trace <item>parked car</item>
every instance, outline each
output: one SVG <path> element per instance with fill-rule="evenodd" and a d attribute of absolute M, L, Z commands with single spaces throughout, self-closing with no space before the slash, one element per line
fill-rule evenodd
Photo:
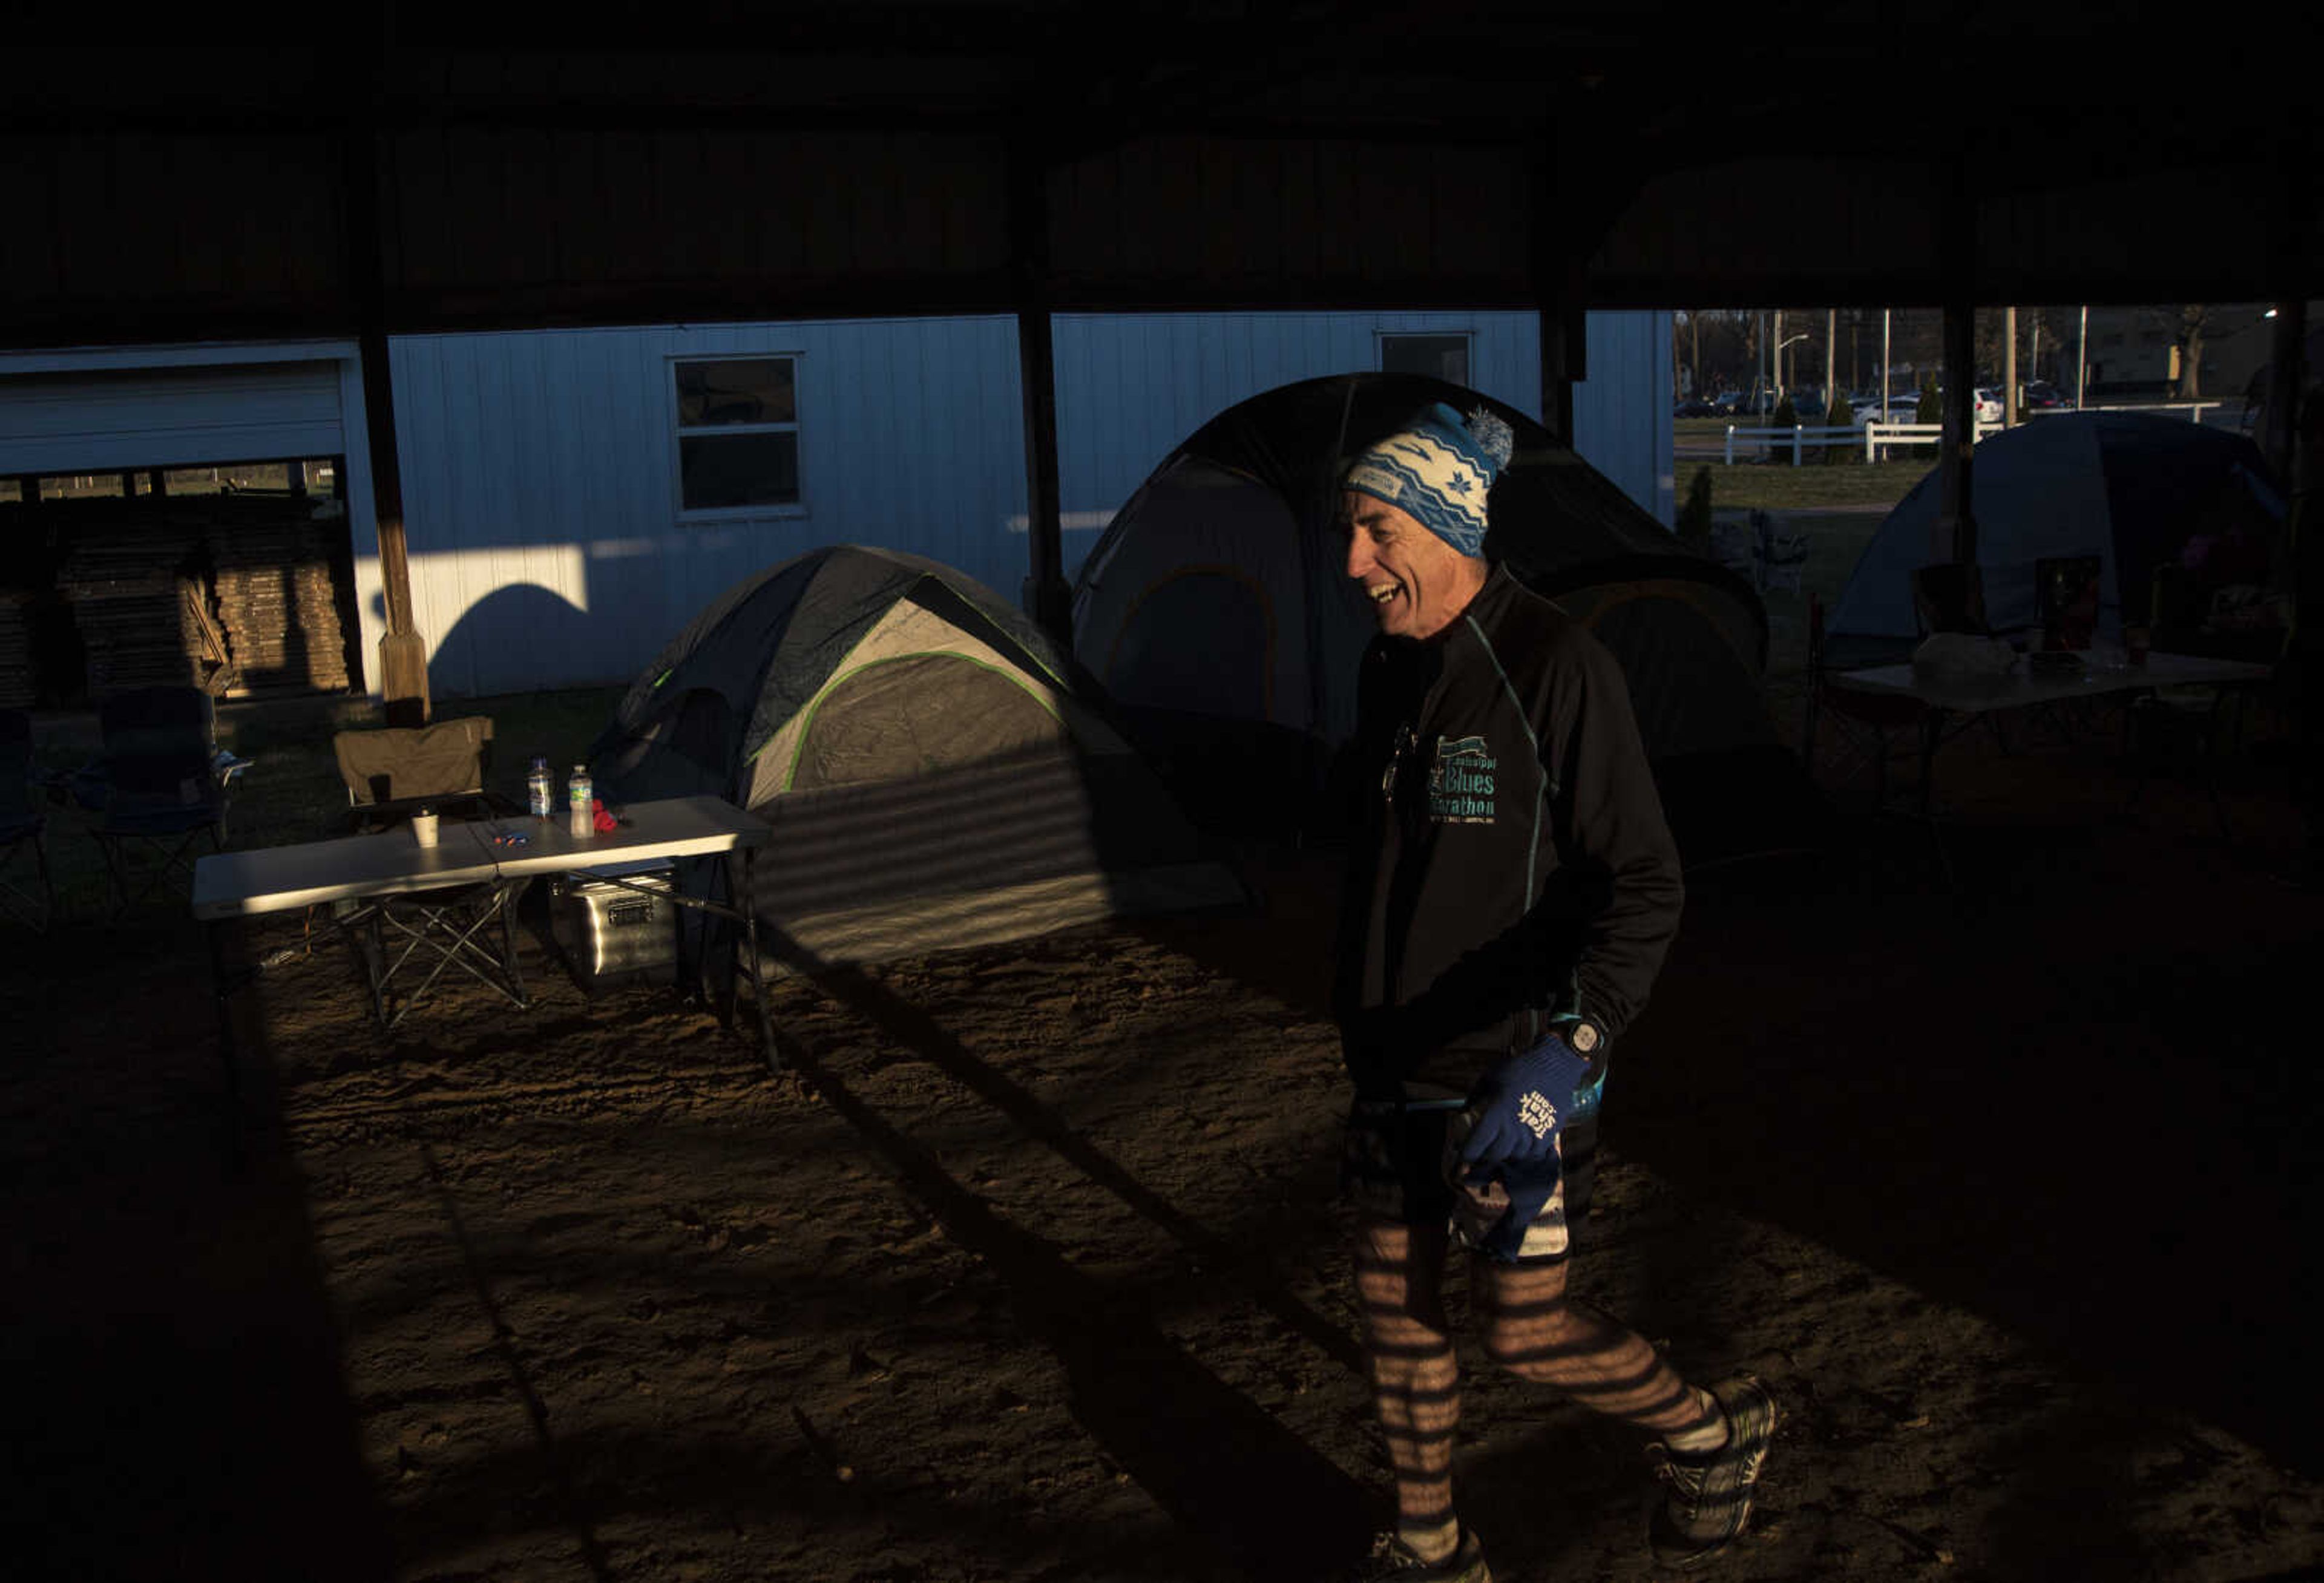
<path fill-rule="evenodd" d="M 2003 420 L 2004 413 L 2003 393 L 1996 387 L 1980 387 L 1975 391 L 1974 421 L 1980 423 L 1998 423 Z"/>
<path fill-rule="evenodd" d="M 2033 409 L 2049 410 L 2072 410 L 2074 403 L 2048 381 L 2035 380 L 2028 382 L 2024 388 L 2024 403 Z"/>
<path fill-rule="evenodd" d="M 1720 410 L 1711 401 L 1697 398 L 1688 398 L 1678 402 L 1674 409 L 1674 416 L 1681 419 L 1711 418 L 1720 416 Z"/>

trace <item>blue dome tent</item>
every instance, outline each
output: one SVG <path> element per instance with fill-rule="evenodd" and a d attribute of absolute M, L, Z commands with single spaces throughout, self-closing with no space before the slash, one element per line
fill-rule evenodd
<path fill-rule="evenodd" d="M 2276 568 L 2286 507 L 2255 443 L 2241 435 L 2159 414 L 2101 411 L 2044 416 L 1983 441 L 1975 450 L 1970 499 L 1987 625 L 2004 635 L 2031 630 L 2037 624 L 2035 562 L 2046 558 L 2096 555 L 2102 564 L 2098 634 L 2116 640 L 2126 616 L 2167 629 L 2172 612 L 2153 608 L 2158 571 L 2166 584 L 2187 560 L 2190 541 L 2236 538 L 2252 543 Z M 1832 649 L 1856 657 L 1897 652 L 1919 639 L 1910 580 L 1916 568 L 1952 559 L 1951 543 L 1939 541 L 1940 479 L 1932 469 L 1890 513 L 1865 549 L 1828 621 Z"/>

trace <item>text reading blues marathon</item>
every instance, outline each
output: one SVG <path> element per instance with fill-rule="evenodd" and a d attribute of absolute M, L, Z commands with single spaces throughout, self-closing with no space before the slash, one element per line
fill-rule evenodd
<path fill-rule="evenodd" d="M 1429 778 L 1430 818 L 1438 823 L 1491 824 L 1495 817 L 1497 762 L 1482 735 L 1440 741 Z"/>

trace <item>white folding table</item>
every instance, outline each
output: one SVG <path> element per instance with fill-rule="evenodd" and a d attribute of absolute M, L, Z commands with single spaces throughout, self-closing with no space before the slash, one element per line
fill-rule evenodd
<path fill-rule="evenodd" d="M 2086 655 L 2081 669 L 2061 674 L 2038 674 L 2021 667 L 1998 676 L 1975 677 L 1923 670 L 1905 662 L 1827 674 L 1830 686 L 1871 694 L 1909 697 L 1927 705 L 1921 739 L 1921 802 L 1924 812 L 1929 806 L 1933 759 L 1952 719 L 1966 721 L 1997 711 L 2052 704 L 2116 693 L 2143 691 L 2178 686 L 2222 686 L 2265 681 L 2273 676 L 2272 667 L 2254 663 L 2153 651 L 2142 665 L 2103 666 L 2090 664 Z"/>
<path fill-rule="evenodd" d="M 779 1070 L 761 969 L 755 903 L 755 853 L 771 833 L 764 822 L 724 800 L 705 796 L 635 804 L 616 810 L 617 829 L 579 837 L 562 820 L 514 817 L 443 826 L 438 846 L 420 847 L 407 828 L 298 844 L 208 855 L 196 863 L 191 910 L 208 926 L 226 1081 L 231 1098 L 237 1083 L 229 999 L 255 971 L 229 975 L 223 934 L 237 919 L 332 904 L 335 924 L 354 933 L 364 953 L 376 1017 L 388 1029 L 415 1007 L 447 967 L 458 966 L 525 1008 L 530 1003 L 517 963 L 512 917 L 515 897 L 533 879 L 646 861 L 740 853 L 739 897 L 733 905 L 669 890 L 650 893 L 669 903 L 742 923 L 762 1052 L 771 1070 Z M 426 976 L 401 1005 L 390 1011 L 388 989 L 398 971 L 425 945 L 437 955 Z M 399 932 L 401 951 L 389 962 L 380 943 L 384 926 Z M 621 878 L 599 875 L 601 882 L 641 888 Z"/>

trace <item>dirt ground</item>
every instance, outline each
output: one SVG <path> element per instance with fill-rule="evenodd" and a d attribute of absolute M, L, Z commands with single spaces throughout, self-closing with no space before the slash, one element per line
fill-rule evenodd
<path fill-rule="evenodd" d="M 255 980 L 233 1113 L 225 1110 L 203 941 L 189 923 L 8 939 L 0 1168 L 13 1217 L 0 1297 L 10 1368 L 0 1575 L 30 1578 L 1186 1580 L 1334 1577 L 1383 1513 L 1382 1460 L 1358 1368 L 1333 1171 L 1342 1086 L 1322 998 L 1331 854 L 1253 848 L 1240 854 L 1259 899 L 1247 914 L 1135 922 L 775 989 L 788 1074 L 771 1078 L 742 1033 L 669 995 L 631 989 L 589 1000 L 537 957 L 530 1014 L 456 990 L 383 1037 L 328 939 Z M 1746 1367 L 1769 1381 L 1784 1413 L 1753 1531 L 1712 1575 L 1731 1578 L 2289 1579 L 2324 1568 L 2324 1477 L 2313 1362 L 2317 895 L 2278 884 L 2299 830 L 2270 771 L 2229 786 L 2224 836 L 2199 790 L 2160 784 L 2130 816 L 2102 743 L 2004 759 L 1964 741 L 1950 785 L 1950 890 L 1924 827 L 1835 825 L 1835 855 L 1702 874 L 1654 1006 L 1616 1054 L 1599 1192 L 1576 1279 L 1700 1378 Z M 1635 1437 L 1476 1367 L 1460 1450 L 1462 1504 L 1506 1579 L 1642 1579 L 1649 1483 Z M 273 920 L 248 948 L 306 945 L 297 920 Z"/>

